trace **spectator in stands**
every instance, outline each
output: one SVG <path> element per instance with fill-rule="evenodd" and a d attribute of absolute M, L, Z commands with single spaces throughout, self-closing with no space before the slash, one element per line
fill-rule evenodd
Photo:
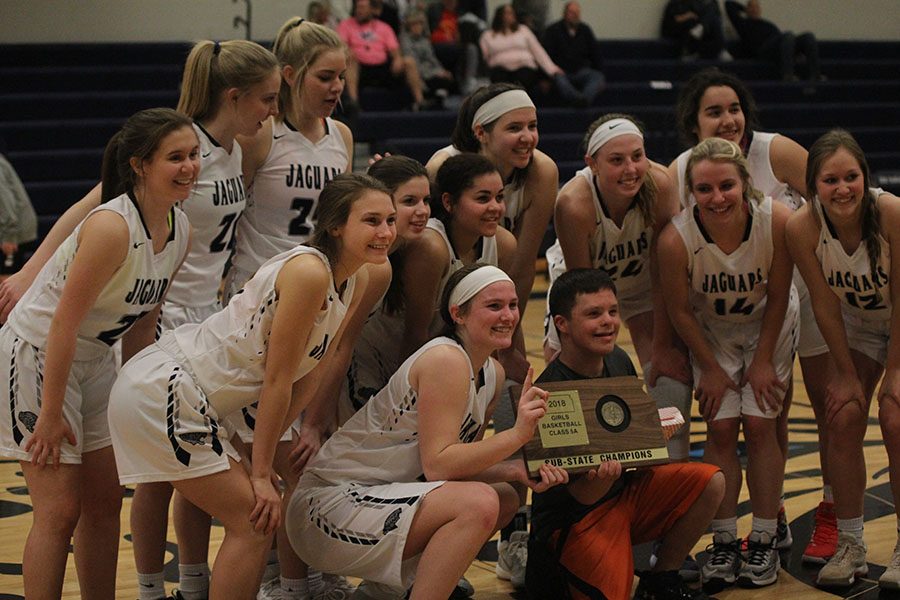
<path fill-rule="evenodd" d="M 377 0 L 370 0 L 373 17 L 382 21 L 389 25 L 395 34 L 399 36 L 401 20 L 399 9 L 393 1 Z"/>
<path fill-rule="evenodd" d="M 564 5 L 563 18 L 547 27 L 543 37 L 543 45 L 550 57 L 565 72 L 554 79 L 561 94 L 566 101 L 577 106 L 590 106 L 605 87 L 605 78 L 601 70 L 602 60 L 598 43 L 590 27 L 581 21 L 581 8 L 579 3 L 573 0 Z"/>
<path fill-rule="evenodd" d="M 428 26 L 431 32 L 431 40 L 436 55 L 444 67 L 454 73 L 463 94 L 469 94 L 477 87 L 476 76 L 480 61 L 477 42 L 486 25 L 483 18 L 486 10 L 483 0 L 439 0 L 428 5 L 426 11 Z"/>
<path fill-rule="evenodd" d="M 795 60 L 798 54 L 804 58 L 806 67 L 804 75 L 806 79 L 815 82 L 819 80 L 820 74 L 818 45 L 814 34 L 808 31 L 796 36 L 792 31 L 782 31 L 772 22 L 762 18 L 762 8 L 759 0 L 748 0 L 746 6 L 735 0 L 726 0 L 725 7 L 728 16 L 740 39 L 742 49 L 749 55 L 772 63 L 778 67 L 781 78 L 786 81 L 799 79 L 795 66 Z"/>
<path fill-rule="evenodd" d="M 401 54 L 398 40 L 393 30 L 384 22 L 374 17 L 370 0 L 355 0 L 352 17 L 342 20 L 338 27 L 338 34 L 350 49 L 351 59 L 347 72 L 347 91 L 350 101 L 357 105 L 359 101 L 359 90 L 360 86 L 393 87 L 398 78 L 403 77 L 409 90 L 413 97 L 412 110 L 419 110 L 424 104 L 423 85 L 414 60 Z"/>
<path fill-rule="evenodd" d="M 333 16 L 331 4 L 329 0 L 313 0 L 309 5 L 307 9 L 307 20 L 327 27 L 331 29 L 336 30 L 338 23 L 337 19 Z"/>
<path fill-rule="evenodd" d="M 724 475 L 714 465 L 679 462 L 625 472 L 619 461 L 609 461 L 581 475 L 573 475 L 568 485 L 533 494 L 532 525 L 526 573 L 528 598 L 605 598 L 623 600 L 631 597 L 634 573 L 631 544 L 660 539 L 652 571 L 642 573 L 634 598 L 643 600 L 653 598 L 706 599 L 704 592 L 687 588 L 677 572 L 683 558 L 705 531 L 724 495 Z M 548 382 L 637 375 L 628 354 L 615 344 L 621 323 L 615 284 L 605 270 L 580 268 L 568 271 L 558 278 L 550 293 L 550 313 L 560 335 L 561 351 L 536 381 Z"/>
<path fill-rule="evenodd" d="M 537 35 L 541 35 L 544 31 L 546 26 L 549 9 L 549 0 L 512 0 L 511 4 L 519 22 L 527 26 Z"/>
<path fill-rule="evenodd" d="M 0 274 L 6 275 L 18 271 L 23 262 L 23 244 L 34 241 L 37 237 L 37 218 L 25 188 L 15 170 L 2 153 L 0 153 L 0 249 L 3 255 L 3 263 Z M 0 139 L 0 152 L 6 144 Z"/>
<path fill-rule="evenodd" d="M 490 78 L 493 83 L 503 82 L 518 83 L 531 92 L 536 88 L 540 78 L 540 68 L 550 77 L 564 74 L 563 70 L 553 62 L 530 29 L 519 24 L 515 12 L 510 4 L 503 4 L 496 9 L 491 25 L 491 29 L 483 33 L 480 40 L 480 45 L 483 57 L 489 69 Z"/>
<path fill-rule="evenodd" d="M 443 67 L 437 56 L 426 31 L 426 21 L 425 14 L 420 10 L 416 9 L 409 12 L 404 22 L 404 30 L 400 38 L 401 49 L 404 55 L 412 58 L 415 62 L 420 75 L 425 84 L 427 92 L 435 94 L 440 97 L 445 97 L 455 85 L 452 73 Z"/>
<path fill-rule="evenodd" d="M 692 60 L 696 58 L 716 58 L 723 61 L 733 60 L 731 54 L 726 50 L 720 9 L 717 0 L 669 0 L 666 5 L 662 23 L 662 36 L 677 43 L 683 60 Z"/>

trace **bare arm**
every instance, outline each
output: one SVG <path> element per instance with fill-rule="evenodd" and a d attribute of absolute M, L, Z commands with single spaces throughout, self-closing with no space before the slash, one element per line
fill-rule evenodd
<path fill-rule="evenodd" d="M 690 350 L 701 371 L 700 381 L 696 382 L 696 394 L 705 420 L 711 420 L 715 417 L 725 392 L 728 388 L 737 390 L 737 385 L 731 380 L 718 363 L 691 305 L 687 250 L 674 225 L 670 223 L 660 235 L 658 245 L 660 280 L 668 311 L 672 323 Z"/>
<path fill-rule="evenodd" d="M 365 265 L 358 275 L 356 296 L 343 321 L 340 335 L 327 351 L 333 351 L 333 355 L 326 355 L 322 362 L 322 370 L 319 385 L 305 409 L 299 440 L 291 454 L 293 468 L 298 472 L 302 470 L 307 462 L 319 451 L 325 432 L 336 427 L 338 398 L 352 358 L 354 346 L 372 310 L 387 290 L 391 279 L 390 263 L 386 261 L 384 265 Z"/>
<path fill-rule="evenodd" d="M 658 193 L 653 209 L 654 218 L 653 233 L 650 243 L 650 252 L 649 265 L 651 280 L 651 292 L 653 303 L 653 335 L 651 356 L 652 370 L 647 376 L 648 384 L 655 385 L 656 378 L 661 375 L 667 376 L 690 385 L 691 377 L 690 366 L 686 354 L 674 329 L 667 310 L 660 281 L 660 271 L 657 247 L 660 233 L 679 212 L 680 206 L 674 183 L 667 169 L 661 165 L 651 162 L 651 174 L 658 188 Z"/>
<path fill-rule="evenodd" d="M 429 339 L 429 328 L 434 318 L 440 290 L 440 282 L 449 265 L 449 257 L 446 246 L 438 233 L 430 229 L 426 229 L 421 237 L 404 250 L 406 257 L 401 275 L 405 297 L 405 315 L 404 344 L 401 349 L 400 362 L 409 356 Z"/>
<path fill-rule="evenodd" d="M 242 149 L 242 169 L 245 189 L 249 190 L 252 185 L 256 173 L 263 164 L 271 148 L 272 140 L 272 128 L 275 117 L 269 117 L 254 136 L 237 135 L 236 138 Z M 352 144 L 350 148 L 352 158 Z"/>
<path fill-rule="evenodd" d="M 591 268 L 593 264 L 590 247 L 591 235 L 595 227 L 596 217 L 589 185 L 582 177 L 577 176 L 565 184 L 559 193 L 555 206 L 554 226 L 564 257 L 567 269 L 584 268 Z"/>
<path fill-rule="evenodd" d="M 348 163 L 345 172 L 349 173 L 352 172 L 354 151 L 354 142 L 352 132 L 346 124 L 338 121 L 334 121 L 347 149 L 348 155 Z"/>
<path fill-rule="evenodd" d="M 20 271 L 0 283 L 0 322 L 5 322 L 10 311 L 25 293 L 40 271 L 56 250 L 75 229 L 91 210 L 100 205 L 101 193 L 101 187 L 99 183 L 80 200 L 69 208 L 56 222 L 31 257 L 25 264 Z"/>
<path fill-rule="evenodd" d="M 770 160 L 776 179 L 787 184 L 796 191 L 805 197 L 808 197 L 805 180 L 808 151 L 792 139 L 782 135 L 777 135 L 773 138 L 770 148 Z"/>
<path fill-rule="evenodd" d="M 826 419 L 830 422 L 838 411 L 850 403 L 857 403 L 861 411 L 865 406 L 866 398 L 851 354 L 842 315 L 840 298 L 830 289 L 815 253 L 820 229 L 812 214 L 811 205 L 807 204 L 794 213 L 788 221 L 786 229 L 788 249 L 808 288 L 817 324 L 827 344 L 836 367 L 836 372 L 831 374 L 826 392 Z"/>
<path fill-rule="evenodd" d="M 882 234 L 888 243 L 891 256 L 890 289 L 892 308 L 890 323 L 890 335 L 884 376 L 878 395 L 880 406 L 884 406 L 889 402 L 893 402 L 895 409 L 900 407 L 900 199 L 890 194 L 882 194 L 878 199 L 881 216 L 882 228 Z"/>
<path fill-rule="evenodd" d="M 280 520 L 280 497 L 271 485 L 272 463 L 276 446 L 282 434 L 294 396 L 294 376 L 304 354 L 305 342 L 308 338 L 316 317 L 326 297 L 331 276 L 324 264 L 316 256 L 302 255 L 289 260 L 282 268 L 276 280 L 275 287 L 278 298 L 278 309 L 274 316 L 267 350 L 264 377 L 259 399 L 253 448 L 251 482 L 258 501 L 251 515 L 258 530 L 268 533 L 276 528 Z"/>
<path fill-rule="evenodd" d="M 62 415 L 68 378 L 75 353 L 78 329 L 102 290 L 126 258 L 129 244 L 129 231 L 123 217 L 110 211 L 100 211 L 86 221 L 79 234 L 78 248 L 69 269 L 63 290 L 49 329 L 43 381 L 41 410 L 34 433 L 26 445 L 26 451 L 33 450 L 33 464 L 59 464 L 59 451 L 63 436 L 75 444 L 74 434 Z"/>
<path fill-rule="evenodd" d="M 530 386 L 530 380 L 526 381 L 515 426 L 488 438 L 466 444 L 459 442 L 458 434 L 466 406 L 469 386 L 470 358 L 456 348 L 444 345 L 430 349 L 421 355 L 409 372 L 410 383 L 418 393 L 419 427 L 419 450 L 425 476 L 429 480 L 464 480 L 476 478 L 511 455 L 530 439 L 537 421 L 544 413 L 546 392 Z"/>
<path fill-rule="evenodd" d="M 558 170 L 553 160 L 539 150 L 535 150 L 534 161 L 525 184 L 524 203 L 525 209 L 514 230 L 517 241 L 517 251 L 509 274 L 515 284 L 519 301 L 520 311 L 523 315 L 533 285 L 535 274 L 535 263 L 540 245 L 552 215 L 558 187 Z"/>
<path fill-rule="evenodd" d="M 757 348 L 741 384 L 750 383 L 761 410 L 780 408 L 782 401 L 776 390 L 786 391 L 785 385 L 778 379 L 773 362 L 773 357 L 778 338 L 784 325 L 792 284 L 793 262 L 787 249 L 785 235 L 785 225 L 791 213 L 790 209 L 773 200 L 772 212 L 773 261 L 769 272 L 766 300 Z"/>

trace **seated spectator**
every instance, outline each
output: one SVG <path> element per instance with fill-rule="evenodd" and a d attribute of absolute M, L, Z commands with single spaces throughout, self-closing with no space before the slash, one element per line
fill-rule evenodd
<path fill-rule="evenodd" d="M 563 19 L 552 24 L 546 30 L 543 37 L 543 45 L 550 57 L 564 72 L 555 78 L 556 85 L 564 99 L 568 102 L 577 106 L 591 106 L 604 88 L 605 78 L 601 71 L 602 61 L 598 43 L 590 27 L 581 21 L 581 11 L 580 4 L 573 0 L 564 5 Z"/>
<path fill-rule="evenodd" d="M 443 67 L 437 57 L 433 46 L 426 32 L 426 23 L 425 14 L 421 11 L 416 9 L 409 12 L 405 20 L 403 33 L 400 38 L 401 49 L 404 55 L 412 58 L 415 62 L 421 78 L 424 82 L 428 92 L 434 93 L 439 96 L 445 96 L 455 85 L 452 73 Z"/>
<path fill-rule="evenodd" d="M 467 95 L 474 91 L 477 86 L 476 77 L 480 61 L 477 44 L 480 36 L 486 25 L 483 20 L 484 10 L 483 2 L 479 3 L 471 0 L 440 0 L 427 5 L 426 14 L 431 35 L 431 41 L 436 55 L 444 68 L 454 73 L 462 94 Z"/>
<path fill-rule="evenodd" d="M 726 0 L 725 4 L 726 12 L 740 39 L 742 49 L 749 55 L 772 63 L 777 66 L 782 79 L 786 81 L 799 79 L 795 66 L 795 59 L 798 54 L 804 58 L 806 63 L 805 78 L 814 82 L 820 79 L 819 55 L 817 41 L 813 33 L 807 32 L 797 35 L 789 31 L 782 31 L 772 22 L 762 18 L 762 8 L 759 0 L 748 0 L 746 6 L 734 0 Z"/>
<path fill-rule="evenodd" d="M 382 21 L 389 25 L 395 34 L 399 36 L 401 20 L 399 9 L 394 2 L 382 0 L 370 0 L 373 17 Z"/>
<path fill-rule="evenodd" d="M 724 476 L 714 465 L 694 463 L 673 463 L 625 472 L 617 461 L 610 461 L 582 475 L 571 475 L 568 484 L 533 495 L 531 539 L 529 543 L 526 582 L 529 598 L 555 598 L 570 597 L 621 600 L 630 598 L 633 581 L 632 544 L 660 540 L 654 567 L 642 575 L 634 598 L 707 598 L 700 590 L 688 590 L 677 572 L 683 560 L 706 529 L 724 496 Z M 535 383 L 633 375 L 637 374 L 626 352 L 615 345 L 620 323 L 615 286 L 608 274 L 600 269 L 573 269 L 558 277 L 549 296 L 551 314 L 560 336 L 561 352 L 548 366 Z"/>
<path fill-rule="evenodd" d="M 505 4 L 496 9 L 490 30 L 483 32 L 480 42 L 483 57 L 489 69 L 490 80 L 494 83 L 501 82 L 518 83 L 530 91 L 534 91 L 540 79 L 539 67 L 551 78 L 565 73 L 552 61 L 531 30 L 524 26 L 520 26 L 511 5 Z"/>
<path fill-rule="evenodd" d="M 332 13 L 332 7 L 329 0 L 314 0 L 308 5 L 307 12 L 307 20 L 327 27 L 333 30 L 336 30 L 338 23 Z"/>
<path fill-rule="evenodd" d="M 347 72 L 347 93 L 352 104 L 359 104 L 359 88 L 363 86 L 384 87 L 394 87 L 399 78 L 403 77 L 413 98 L 412 110 L 417 110 L 424 105 L 423 85 L 414 60 L 401 54 L 397 37 L 391 27 L 374 17 L 370 0 L 354 0 L 353 16 L 340 22 L 337 32 L 350 49 L 351 58 Z"/>
<path fill-rule="evenodd" d="M 0 250 L 2 250 L 3 265 L 0 269 L 0 274 L 5 275 L 17 272 L 23 263 L 23 244 L 34 241 L 37 237 L 37 217 L 24 187 L 14 168 L 1 153 L 0 155 Z M 0 146 L 6 146 L 1 139 Z"/>
<path fill-rule="evenodd" d="M 662 23 L 662 36 L 678 43 L 683 60 L 692 60 L 698 57 L 707 59 L 716 58 L 723 61 L 731 61 L 732 57 L 725 48 L 725 43 L 720 10 L 717 0 L 669 0 L 666 5 Z"/>
<path fill-rule="evenodd" d="M 538 36 L 542 35 L 546 27 L 547 17 L 549 10 L 549 0 L 512 0 L 511 4 L 519 22 L 527 26 Z"/>

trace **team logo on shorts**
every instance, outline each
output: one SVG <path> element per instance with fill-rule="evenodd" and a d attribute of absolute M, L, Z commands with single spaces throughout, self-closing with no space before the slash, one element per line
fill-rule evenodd
<path fill-rule="evenodd" d="M 402 513 L 402 508 L 396 508 L 387 518 L 384 523 L 383 530 L 383 534 L 386 534 L 395 529 L 397 529 L 397 524 L 399 520 Z"/>
<path fill-rule="evenodd" d="M 30 433 L 34 433 L 34 431 L 37 419 L 37 415 L 35 413 L 28 411 L 20 411 L 18 417 L 19 421 L 20 421 L 24 424 L 26 428 Z"/>
<path fill-rule="evenodd" d="M 204 445 L 206 438 L 206 433 L 202 432 L 191 432 L 187 433 L 181 434 L 178 437 L 182 440 L 193 445 L 200 446 Z"/>

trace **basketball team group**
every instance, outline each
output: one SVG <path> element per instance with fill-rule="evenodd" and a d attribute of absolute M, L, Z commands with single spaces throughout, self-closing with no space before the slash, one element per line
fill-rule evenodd
<path fill-rule="evenodd" d="M 562 182 L 555 161 L 538 149 L 538 111 L 526 92 L 515 84 L 492 83 L 464 98 L 449 144 L 423 165 L 406 156 L 376 156 L 366 173 L 352 172 L 353 133 L 331 117 L 343 92 L 349 53 L 335 31 L 295 17 L 281 27 L 271 52 L 250 41 L 197 42 L 186 59 L 178 107 L 138 111 L 109 139 L 98 185 L 61 217 L 23 269 L 0 285 L 0 367 L 10 377 L 0 402 L 0 456 L 19 461 L 34 508 L 22 563 L 28 600 L 60 598 L 71 544 L 83 599 L 115 599 L 123 485 L 134 487 L 130 526 L 140 599 L 457 599 L 474 593 L 464 574 L 486 542 L 499 531 L 497 574 L 534 598 L 702 598 L 727 586 L 763 587 L 777 582 L 780 550 L 799 542 L 806 562 L 821 565 L 816 585 L 841 589 L 868 573 L 862 514 L 866 470 L 862 444 L 875 395 L 895 506 L 900 505 L 900 318 L 891 299 L 900 297 L 900 212 L 899 198 L 872 186 L 865 155 L 849 131 L 824 131 L 808 150 L 784 136 L 759 130 L 752 94 L 737 77 L 717 69 L 701 70 L 682 86 L 674 114 L 688 148 L 667 167 L 645 155 L 643 124 L 627 114 L 603 114 L 586 130 L 581 150 L 586 167 Z M 650 395 L 660 408 L 676 407 L 688 423 L 668 439 L 669 464 L 628 470 L 613 460 L 578 476 L 546 463 L 532 479 L 519 454 L 548 408 L 541 383 L 637 374 L 637 369 L 615 339 L 625 323 Z M 793 541 L 782 501 L 794 355 L 817 419 L 823 490 L 811 539 Z M 526 358 L 520 317 L 529 302 L 545 314 L 545 371 L 535 374 Z M 558 239 L 545 253 L 551 282 L 546 302 L 531 298 L 536 260 L 551 217 Z M 170 501 L 178 544 L 179 588 L 166 592 L 163 573 Z M 737 446 L 742 431 L 753 520 L 748 531 L 738 532 L 737 508 L 744 477 Z M 689 462 L 691 407 L 696 400 L 707 429 L 702 462 Z M 885 589 L 900 589 L 900 544 L 891 556 L 872 557 L 888 567 L 878 582 Z M 631 545 L 655 540 L 650 564 L 635 586 Z M 225 527 L 213 567 L 208 563 L 211 518 Z M 702 567 L 689 554 L 708 530 L 714 534 Z M 511 384 L 522 384 L 517 410 L 508 399 Z"/>

